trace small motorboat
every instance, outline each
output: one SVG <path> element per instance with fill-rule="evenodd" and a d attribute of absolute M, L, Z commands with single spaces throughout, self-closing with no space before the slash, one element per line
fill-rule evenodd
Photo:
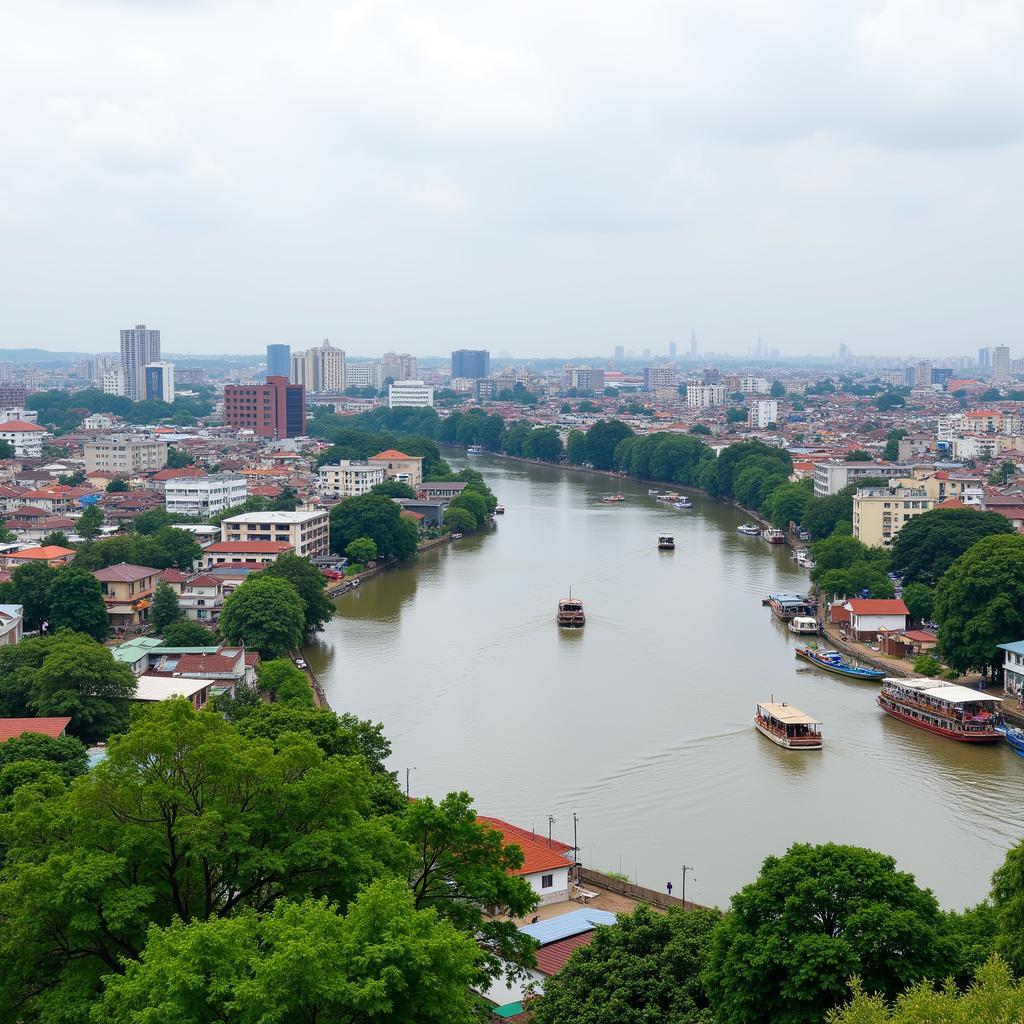
<path fill-rule="evenodd" d="M 756 524 L 748 522 L 741 525 L 736 528 L 737 532 L 747 536 L 759 536 L 760 530 Z"/>
<path fill-rule="evenodd" d="M 500 504 L 496 506 L 494 511 L 495 515 L 503 515 L 505 512 L 505 507 Z"/>
<path fill-rule="evenodd" d="M 649 489 L 647 493 L 651 496 L 657 496 L 661 494 L 660 490 L 656 489 Z"/>
<path fill-rule="evenodd" d="M 818 630 L 817 620 L 809 616 L 798 616 L 793 617 L 787 624 L 787 628 L 795 634 L 817 634 Z"/>
<path fill-rule="evenodd" d="M 602 503 L 608 504 L 622 502 L 626 500 L 624 495 L 620 493 L 603 496 L 601 499 Z"/>
<path fill-rule="evenodd" d="M 996 730 L 1002 733 L 1013 750 L 1019 755 L 1024 757 L 1024 730 L 1018 727 L 1005 725 L 1000 726 L 996 725 Z"/>
<path fill-rule="evenodd" d="M 658 550 L 674 550 L 675 546 L 674 537 L 671 535 L 658 535 Z"/>
<path fill-rule="evenodd" d="M 689 509 L 693 507 L 693 503 L 689 498 L 682 496 L 679 500 L 673 503 L 672 507 L 676 509 Z"/>
<path fill-rule="evenodd" d="M 881 682 L 885 677 L 885 672 L 880 670 L 858 666 L 843 658 L 839 652 L 826 650 L 820 650 L 812 646 L 795 648 L 795 653 L 797 657 L 807 661 L 825 671 L 848 678 L 855 679 L 866 682 Z"/>

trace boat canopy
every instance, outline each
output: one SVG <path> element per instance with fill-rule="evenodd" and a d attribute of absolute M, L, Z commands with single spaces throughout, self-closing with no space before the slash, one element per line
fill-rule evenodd
<path fill-rule="evenodd" d="M 951 704 L 978 703 L 1002 703 L 1003 698 L 985 694 L 969 687 L 930 678 L 907 679 L 888 677 L 884 680 L 885 684 L 918 692 L 932 699 Z"/>
<path fill-rule="evenodd" d="M 770 593 L 768 596 L 770 600 L 774 601 L 781 605 L 801 605 L 809 602 L 809 598 L 798 594 L 786 593 Z"/>
<path fill-rule="evenodd" d="M 787 725 L 797 724 L 818 725 L 823 724 L 792 705 L 781 703 L 762 703 L 757 706 L 768 715 Z"/>

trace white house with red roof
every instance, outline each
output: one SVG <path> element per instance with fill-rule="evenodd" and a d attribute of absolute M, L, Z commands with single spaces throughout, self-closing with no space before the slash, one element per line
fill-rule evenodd
<path fill-rule="evenodd" d="M 571 871 L 574 865 L 573 848 L 565 843 L 529 832 L 519 827 L 492 817 L 478 816 L 478 822 L 486 824 L 502 834 L 503 845 L 517 845 L 524 851 L 524 867 L 511 873 L 525 879 L 538 895 L 540 904 L 568 901 L 570 897 Z"/>
<path fill-rule="evenodd" d="M 50 435 L 45 429 L 37 424 L 30 423 L 20 420 L 10 420 L 0 424 L 0 440 L 8 441 L 13 447 L 15 456 L 19 458 L 40 458 L 42 454 L 42 448 L 45 441 Z"/>
<path fill-rule="evenodd" d="M 849 631 L 860 640 L 875 640 L 879 633 L 906 629 L 909 612 L 903 601 L 899 599 L 851 599 L 845 603 L 844 608 L 849 614 Z"/>
<path fill-rule="evenodd" d="M 285 551 L 294 551 L 294 545 L 285 541 L 268 541 L 244 540 L 226 541 L 222 540 L 206 546 L 202 552 L 203 565 L 208 569 L 224 565 L 252 565 L 262 567 L 272 563 Z"/>

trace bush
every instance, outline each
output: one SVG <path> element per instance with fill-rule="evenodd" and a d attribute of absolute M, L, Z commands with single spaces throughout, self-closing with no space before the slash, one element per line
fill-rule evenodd
<path fill-rule="evenodd" d="M 922 654 L 914 658 L 914 669 L 919 675 L 931 678 L 938 676 L 942 668 L 941 662 L 936 658 L 930 655 Z"/>

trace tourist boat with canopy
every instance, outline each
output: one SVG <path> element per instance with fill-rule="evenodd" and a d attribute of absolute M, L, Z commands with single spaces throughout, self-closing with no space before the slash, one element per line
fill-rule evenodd
<path fill-rule="evenodd" d="M 760 530 L 758 526 L 754 523 L 749 522 L 741 525 L 736 528 L 736 532 L 740 533 L 747 536 L 759 536 Z"/>
<path fill-rule="evenodd" d="M 585 624 L 585 615 L 582 601 L 572 596 L 570 587 L 569 596 L 559 601 L 556 616 L 557 625 L 562 628 L 582 628 Z"/>
<path fill-rule="evenodd" d="M 658 536 L 658 543 L 657 545 L 659 550 L 675 550 L 675 543 L 673 535 L 662 534 Z"/>
<path fill-rule="evenodd" d="M 770 607 L 773 615 L 781 621 L 788 622 L 796 616 L 813 617 L 817 610 L 817 603 L 813 598 L 793 593 L 770 593 L 763 603 Z"/>
<path fill-rule="evenodd" d="M 805 660 L 825 671 L 848 678 L 869 682 L 879 682 L 885 678 L 885 672 L 881 670 L 858 666 L 846 659 L 837 651 L 825 650 L 818 649 L 812 646 L 796 647 L 795 653 L 797 657 Z"/>
<path fill-rule="evenodd" d="M 817 634 L 818 630 L 818 624 L 816 619 L 812 616 L 805 616 L 797 615 L 792 618 L 788 624 L 789 631 L 797 635 L 806 634 Z"/>
<path fill-rule="evenodd" d="M 886 677 L 876 701 L 884 712 L 894 717 L 917 727 L 961 742 L 978 743 L 996 743 L 1004 737 L 1001 730 L 1003 722 L 1000 710 L 1002 699 L 964 686 L 930 678 L 905 679 Z"/>
<path fill-rule="evenodd" d="M 755 727 L 760 733 L 778 745 L 788 749 L 813 750 L 822 750 L 823 742 L 820 729 L 821 723 L 795 706 L 784 703 L 767 702 L 757 704 L 754 721 Z"/>

